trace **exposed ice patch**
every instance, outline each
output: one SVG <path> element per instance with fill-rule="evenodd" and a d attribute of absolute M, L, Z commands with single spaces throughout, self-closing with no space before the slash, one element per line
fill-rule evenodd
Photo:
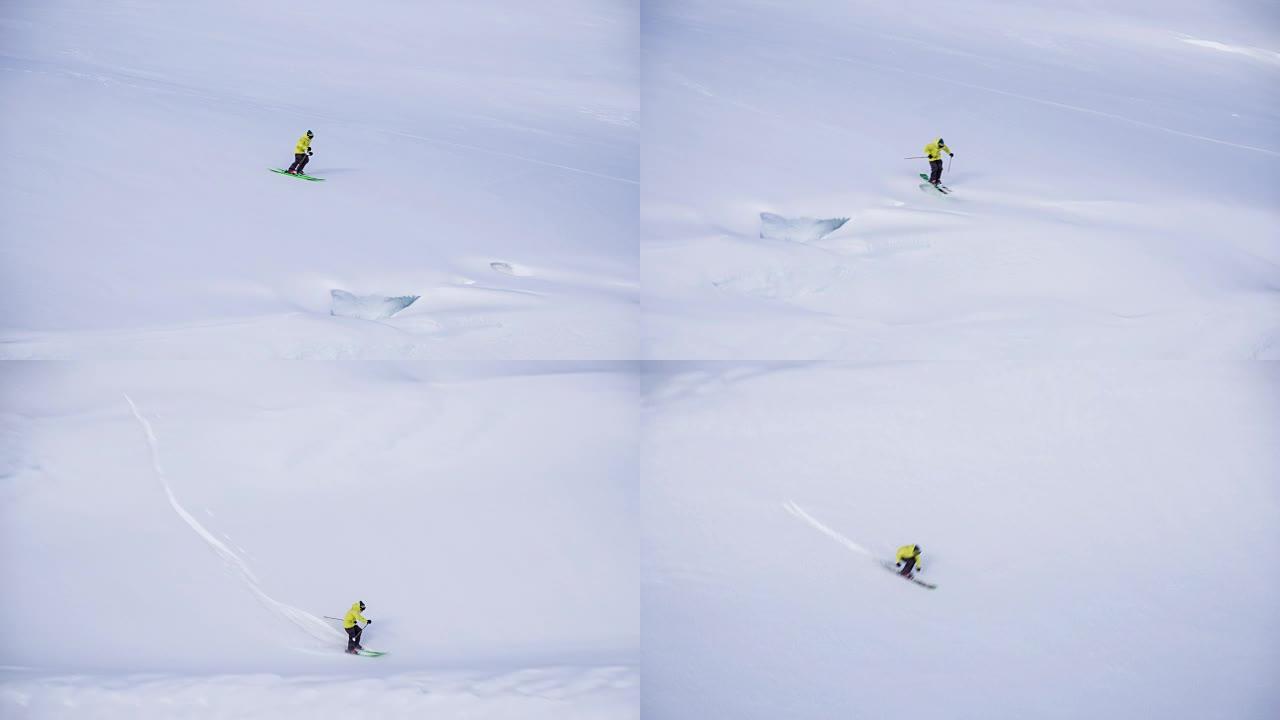
<path fill-rule="evenodd" d="M 340 289 L 331 289 L 331 315 L 369 320 L 377 320 L 389 318 L 415 302 L 420 296 L 413 295 L 392 297 L 377 295 L 358 296 Z"/>
<path fill-rule="evenodd" d="M 532 272 L 527 269 L 520 266 L 505 262 L 496 261 L 490 263 L 490 268 L 494 271 L 513 276 L 524 277 L 532 275 Z"/>
<path fill-rule="evenodd" d="M 787 218 L 771 213 L 760 213 L 761 223 L 760 238 L 765 239 L 799 242 L 811 242 L 822 238 L 838 229 L 848 222 L 849 218 L 816 219 L 812 218 Z"/>

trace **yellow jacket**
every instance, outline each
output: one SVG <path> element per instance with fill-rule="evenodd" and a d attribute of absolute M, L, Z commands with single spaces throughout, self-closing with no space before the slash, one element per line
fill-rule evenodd
<path fill-rule="evenodd" d="M 343 618 L 343 628 L 349 628 L 354 627 L 358 621 L 368 623 L 368 621 L 361 613 L 361 603 L 357 602 L 352 605 Z"/>
<path fill-rule="evenodd" d="M 310 150 L 311 137 L 304 133 L 297 142 L 295 149 L 295 154 L 305 154 Z"/>
<path fill-rule="evenodd" d="M 896 555 L 896 560 L 899 564 L 913 557 L 916 561 L 915 570 L 922 570 L 921 555 L 916 551 L 917 546 L 913 545 L 905 545 L 898 548 Z"/>
<path fill-rule="evenodd" d="M 940 142 L 941 138 L 931 142 L 924 147 L 927 158 L 932 161 L 941 159 L 942 153 L 953 154 L 953 151 L 944 143 Z"/>

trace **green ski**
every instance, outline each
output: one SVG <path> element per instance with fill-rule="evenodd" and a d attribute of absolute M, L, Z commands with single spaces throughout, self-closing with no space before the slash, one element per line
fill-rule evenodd
<path fill-rule="evenodd" d="M 929 175 L 920 172 L 919 177 L 926 182 L 921 187 L 923 190 L 926 185 L 935 189 L 942 194 L 948 194 L 951 192 L 949 188 L 940 184 L 938 185 L 934 185 L 929 182 Z"/>
<path fill-rule="evenodd" d="M 287 170 L 278 168 L 268 168 L 273 172 L 295 178 L 316 182 L 322 182 L 326 180 L 324 178 L 316 177 L 303 174 L 295 174 L 287 172 Z"/>

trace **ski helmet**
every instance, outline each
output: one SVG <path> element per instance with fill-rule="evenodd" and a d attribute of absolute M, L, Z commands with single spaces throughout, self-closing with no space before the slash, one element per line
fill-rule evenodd
<path fill-rule="evenodd" d="M 915 554 L 919 555 L 922 551 L 920 546 L 918 545 L 913 545 Z"/>
<path fill-rule="evenodd" d="M 366 605 L 363 601 L 359 601 L 359 607 L 361 611 L 365 610 L 366 609 Z"/>
<path fill-rule="evenodd" d="M 313 131 L 311 130 L 307 130 L 306 135 L 309 137 L 314 137 Z"/>
<path fill-rule="evenodd" d="M 941 145 L 945 145 L 945 140 L 944 142 L 943 138 L 939 137 L 937 141 L 938 144 Z"/>

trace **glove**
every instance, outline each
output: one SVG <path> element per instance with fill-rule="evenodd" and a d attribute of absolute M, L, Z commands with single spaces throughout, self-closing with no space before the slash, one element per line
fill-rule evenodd
<path fill-rule="evenodd" d="M 949 157 L 954 157 L 955 153 L 953 152 L 948 154 L 951 156 Z"/>
<path fill-rule="evenodd" d="M 307 153 L 308 156 L 310 156 L 314 153 L 310 150 L 308 150 Z"/>
<path fill-rule="evenodd" d="M 366 622 L 366 626 L 372 623 L 372 621 L 371 619 L 367 619 Z"/>

